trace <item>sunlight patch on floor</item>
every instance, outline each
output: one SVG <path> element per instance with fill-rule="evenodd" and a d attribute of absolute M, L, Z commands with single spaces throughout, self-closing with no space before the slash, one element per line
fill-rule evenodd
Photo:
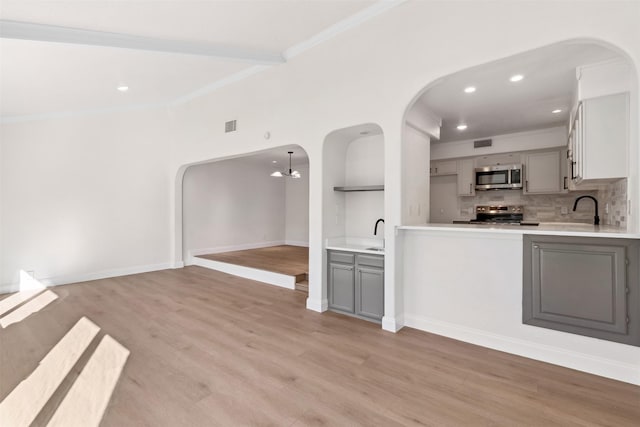
<path fill-rule="evenodd" d="M 20 322 L 32 314 L 37 312 L 58 298 L 56 294 L 48 290 L 47 290 L 25 304 L 24 304 L 0 319 L 0 327 L 5 328 L 12 324 Z"/>
<path fill-rule="evenodd" d="M 90 344 L 99 331 L 99 327 L 83 316 L 73 327 L 54 347 L 42 360 L 36 369 L 13 390 L 0 404 L 0 426 L 10 426 L 14 427 L 29 426 L 34 420 Z"/>
<path fill-rule="evenodd" d="M 37 290 L 21 291 L 16 293 L 4 299 L 0 300 L 0 316 L 1 316 L 10 311 L 24 302 L 30 299 L 41 292 L 42 292 L 42 288 Z"/>
<path fill-rule="evenodd" d="M 56 411 L 48 426 L 53 427 L 82 426 L 90 427 L 99 425 L 130 352 L 110 336 L 105 335 L 90 359 Z"/>

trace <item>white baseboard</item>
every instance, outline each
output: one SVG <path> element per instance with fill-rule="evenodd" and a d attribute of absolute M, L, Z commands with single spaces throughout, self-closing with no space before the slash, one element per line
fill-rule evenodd
<path fill-rule="evenodd" d="M 404 317 L 402 316 L 395 317 L 383 316 L 382 321 L 382 329 L 388 331 L 395 333 L 402 329 L 404 325 Z"/>
<path fill-rule="evenodd" d="M 253 243 L 239 244 L 240 245 L 223 246 L 208 248 L 202 248 L 189 250 L 188 253 L 189 257 L 192 257 L 201 255 L 236 251 L 269 247 L 282 245 L 286 244 L 284 240 L 280 241 L 273 241 Z"/>
<path fill-rule="evenodd" d="M 618 362 L 614 360 L 606 359 L 551 346 L 538 344 L 501 335 L 493 334 L 485 331 L 431 319 L 421 316 L 405 315 L 405 326 L 444 336 L 458 340 L 533 359 L 633 384 L 640 385 L 640 366 Z"/>
<path fill-rule="evenodd" d="M 201 257 L 191 257 L 190 264 L 199 266 L 215 270 L 245 278 L 258 281 L 277 286 L 283 287 L 289 289 L 295 289 L 295 276 L 290 276 L 278 273 L 232 264 L 200 258 Z"/>
<path fill-rule="evenodd" d="M 35 278 L 42 284 L 47 287 L 51 287 L 68 284 L 109 278 L 169 269 L 176 268 L 176 263 L 162 263 L 158 264 L 135 266 L 89 273 L 64 275 L 47 278 Z M 0 285 L 0 294 L 16 292 L 20 290 L 20 283 L 12 283 L 8 284 Z"/>
<path fill-rule="evenodd" d="M 285 245 L 295 246 L 304 247 L 309 247 L 309 242 L 307 241 L 299 241 L 285 240 Z"/>
<path fill-rule="evenodd" d="M 324 312 L 328 310 L 328 300 L 326 299 L 321 300 L 315 299 L 308 297 L 306 301 L 306 308 L 317 312 Z"/>

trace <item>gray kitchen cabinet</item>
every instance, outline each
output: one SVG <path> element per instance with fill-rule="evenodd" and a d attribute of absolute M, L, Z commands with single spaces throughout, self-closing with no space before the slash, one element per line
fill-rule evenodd
<path fill-rule="evenodd" d="M 384 311 L 384 256 L 328 250 L 328 285 L 329 309 L 369 320 L 381 321 Z"/>
<path fill-rule="evenodd" d="M 632 345 L 640 346 L 640 286 L 638 282 L 639 240 L 554 236 L 524 235 L 523 282 L 523 323 Z"/>
<path fill-rule="evenodd" d="M 329 308 L 347 312 L 354 312 L 355 308 L 355 295 L 354 254 L 337 252 L 329 252 L 329 274 L 328 281 L 329 287 L 328 291 L 329 297 Z"/>

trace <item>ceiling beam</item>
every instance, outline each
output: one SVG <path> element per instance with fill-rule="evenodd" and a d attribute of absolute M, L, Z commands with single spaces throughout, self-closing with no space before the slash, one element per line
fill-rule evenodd
<path fill-rule="evenodd" d="M 285 60 L 281 53 L 236 48 L 228 46 L 175 40 L 168 40 L 124 34 L 89 30 L 43 24 L 6 20 L 0 20 L 0 38 L 17 39 L 36 41 L 61 43 L 120 48 L 139 50 L 204 56 L 218 59 L 266 65 L 284 64 Z"/>

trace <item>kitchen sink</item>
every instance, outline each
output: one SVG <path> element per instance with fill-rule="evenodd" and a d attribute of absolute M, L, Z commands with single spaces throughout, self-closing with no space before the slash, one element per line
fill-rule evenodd
<path fill-rule="evenodd" d="M 376 247 L 369 247 L 371 248 L 367 248 L 364 250 L 373 251 L 384 252 L 385 249 L 384 248 Z"/>

